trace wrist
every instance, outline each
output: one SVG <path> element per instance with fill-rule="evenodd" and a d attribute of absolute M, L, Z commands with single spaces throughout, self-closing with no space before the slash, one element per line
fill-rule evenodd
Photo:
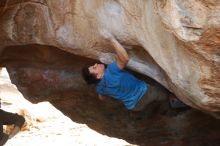
<path fill-rule="evenodd" d="M 113 44 L 117 43 L 116 42 L 115 38 L 110 38 L 109 41 Z"/>

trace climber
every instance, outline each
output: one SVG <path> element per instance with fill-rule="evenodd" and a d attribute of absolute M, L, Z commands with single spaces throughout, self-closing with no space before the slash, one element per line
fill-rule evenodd
<path fill-rule="evenodd" d="M 13 137 L 19 132 L 25 121 L 24 117 L 23 117 L 19 115 L 14 113 L 10 113 L 5 111 L 1 109 L 0 110 L 0 146 L 4 145 L 7 141 L 7 140 L 12 138 Z M 14 124 L 14 128 L 12 130 L 9 134 L 4 133 L 3 130 L 3 125 L 11 125 Z M 1 101 L 0 104 L 1 106 Z"/>
<path fill-rule="evenodd" d="M 105 31 L 102 31 L 101 34 L 112 46 L 112 47 L 116 53 L 116 61 L 114 61 L 110 64 L 105 67 L 105 65 L 101 63 L 96 63 L 93 65 L 85 66 L 82 70 L 82 75 L 87 84 L 96 84 L 96 91 L 100 100 L 104 100 L 109 97 L 111 97 L 122 102 L 128 110 L 137 111 L 143 110 L 148 104 L 155 100 L 163 100 L 168 96 L 168 92 L 159 84 L 151 85 L 142 80 L 138 79 L 133 75 L 124 69 L 127 64 L 129 59 L 127 52 L 123 46 L 115 39 L 113 35 Z"/>

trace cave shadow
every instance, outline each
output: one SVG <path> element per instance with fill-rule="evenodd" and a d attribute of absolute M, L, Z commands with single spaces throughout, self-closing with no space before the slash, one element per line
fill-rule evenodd
<path fill-rule="evenodd" d="M 146 146 L 147 145 L 168 145 L 177 144 L 183 146 L 188 145 L 193 146 L 198 145 L 200 146 L 205 145 L 216 146 L 220 144 L 219 137 L 220 139 L 220 131 L 219 120 L 213 118 L 201 112 L 191 108 L 185 109 L 171 109 L 167 101 L 159 102 L 154 102 L 147 107 L 141 112 L 134 112 L 126 110 L 124 106 L 120 103 L 114 100 L 110 99 L 105 102 L 99 100 L 93 95 L 79 93 L 72 96 L 68 95 L 68 93 L 64 93 L 63 97 L 51 98 L 49 101 L 74 121 L 78 123 L 82 123 L 87 125 L 91 128 L 102 134 L 112 137 L 120 138 L 128 142 L 133 144 Z"/>

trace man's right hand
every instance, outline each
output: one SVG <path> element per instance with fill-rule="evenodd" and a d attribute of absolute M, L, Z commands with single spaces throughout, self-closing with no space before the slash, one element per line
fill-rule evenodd
<path fill-rule="evenodd" d="M 101 30 L 100 33 L 104 38 L 108 40 L 113 47 L 115 51 L 117 56 L 116 57 L 116 61 L 119 68 L 121 69 L 125 68 L 125 67 L 128 62 L 129 58 L 127 52 L 123 46 L 117 41 L 113 35 L 106 30 Z"/>
<path fill-rule="evenodd" d="M 103 38 L 107 40 L 115 39 L 114 38 L 114 36 L 106 30 L 100 30 L 100 33 Z"/>

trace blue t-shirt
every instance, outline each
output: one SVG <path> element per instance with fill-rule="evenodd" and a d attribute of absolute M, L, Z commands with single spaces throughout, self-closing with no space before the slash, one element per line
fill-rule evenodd
<path fill-rule="evenodd" d="M 127 109 L 131 109 L 134 108 L 137 103 L 142 96 L 144 95 L 148 88 L 148 86 L 144 81 L 140 80 L 135 77 L 130 73 L 126 71 L 121 69 L 117 66 L 116 62 L 112 62 L 114 63 L 109 64 L 107 68 L 105 70 L 104 75 L 100 82 L 97 84 L 96 89 L 97 93 L 104 96 L 110 96 L 114 98 L 123 102 Z"/>

